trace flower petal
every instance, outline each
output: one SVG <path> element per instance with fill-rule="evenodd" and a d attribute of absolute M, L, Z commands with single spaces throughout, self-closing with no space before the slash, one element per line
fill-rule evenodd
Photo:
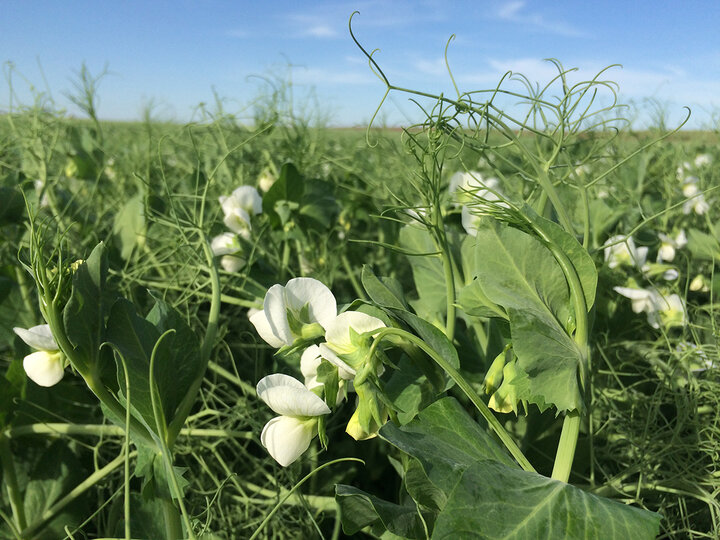
<path fill-rule="evenodd" d="M 258 382 L 256 390 L 258 395 L 273 411 L 284 416 L 305 417 L 320 416 L 331 412 L 326 403 L 318 396 L 306 388 L 304 384 L 292 377 L 282 374 L 273 374 L 263 378 Z"/>
<path fill-rule="evenodd" d="M 218 256 L 235 254 L 241 250 L 241 246 L 237 238 L 236 234 L 227 232 L 213 238 L 211 242 L 211 248 L 213 255 Z"/>
<path fill-rule="evenodd" d="M 249 236 L 249 230 L 251 229 L 250 216 L 243 208 L 235 208 L 230 212 L 225 214 L 224 223 L 230 230 L 244 237 Z"/>
<path fill-rule="evenodd" d="M 40 386 L 49 387 L 58 383 L 64 377 L 64 357 L 62 353 L 56 352 L 38 351 L 25 357 L 23 363 L 24 370 L 30 379 Z"/>
<path fill-rule="evenodd" d="M 286 344 L 284 341 L 276 336 L 263 310 L 259 310 L 248 317 L 250 321 L 254 326 L 261 338 L 274 348 L 279 348 Z"/>
<path fill-rule="evenodd" d="M 326 340 L 328 344 L 335 352 L 342 353 L 349 353 L 354 351 L 355 347 L 351 342 L 349 329 L 351 328 L 359 334 L 361 334 L 382 328 L 386 326 L 382 320 L 367 314 L 361 312 L 351 311 L 346 311 L 337 316 L 326 329 Z"/>
<path fill-rule="evenodd" d="M 59 348 L 52 335 L 49 325 L 43 324 L 26 329 L 17 327 L 13 328 L 13 330 L 26 344 L 35 349 L 47 351 L 57 351 Z"/>
<path fill-rule="evenodd" d="M 290 345 L 294 342 L 294 337 L 290 329 L 287 318 L 287 307 L 285 298 L 284 287 L 278 284 L 271 287 L 267 292 L 264 301 L 264 305 L 263 309 L 269 325 L 274 336 L 285 344 Z"/>
<path fill-rule="evenodd" d="M 232 195 L 239 207 L 249 214 L 251 213 L 256 215 L 262 213 L 262 199 L 259 193 L 255 187 L 246 185 L 237 188 L 233 191 Z"/>
<path fill-rule="evenodd" d="M 463 206 L 461 211 L 461 215 L 462 225 L 468 235 L 473 236 L 477 236 L 478 230 L 478 223 L 480 218 L 472 213 L 468 206 Z"/>
<path fill-rule="evenodd" d="M 322 359 L 318 345 L 309 345 L 303 352 L 301 356 L 300 368 L 305 380 L 305 386 L 310 389 L 319 386 L 323 385 L 317 381 L 317 370 L 321 363 Z"/>
<path fill-rule="evenodd" d="M 222 267 L 226 272 L 233 273 L 237 272 L 245 266 L 247 261 L 243 258 L 231 255 L 226 255 L 221 258 L 220 263 Z"/>
<path fill-rule="evenodd" d="M 337 304 L 334 296 L 328 287 L 321 282 L 313 278 L 309 278 L 301 277 L 292 279 L 288 281 L 285 287 L 285 295 L 288 307 L 299 312 L 308 303 L 309 314 L 312 323 L 316 321 L 325 329 L 337 316 Z"/>
<path fill-rule="evenodd" d="M 353 380 L 356 373 L 356 370 L 349 365 L 340 358 L 328 347 L 326 343 L 323 343 L 318 346 L 321 356 L 332 364 L 338 367 L 338 374 L 341 380 Z"/>
<path fill-rule="evenodd" d="M 286 467 L 295 461 L 307 450 L 314 435 L 313 429 L 308 422 L 286 416 L 280 416 L 270 420 L 264 427 L 260 438 L 263 445 L 274 459 L 282 466 Z"/>

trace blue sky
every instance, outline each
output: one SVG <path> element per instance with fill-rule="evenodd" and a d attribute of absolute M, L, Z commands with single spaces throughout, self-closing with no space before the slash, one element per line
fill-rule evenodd
<path fill-rule="evenodd" d="M 109 72 L 99 85 L 99 115 L 107 119 L 137 119 L 146 104 L 155 103 L 154 114 L 159 118 L 186 121 L 197 118 L 197 104 L 214 102 L 213 89 L 226 100 L 226 110 L 250 117 L 254 101 L 262 91 L 261 77 L 292 79 L 297 105 L 321 108 L 332 125 L 356 125 L 368 122 L 385 90 L 348 34 L 348 18 L 355 9 L 361 13 L 353 21 L 354 33 L 368 50 L 379 49 L 377 60 L 393 84 L 429 92 L 452 92 L 452 87 L 444 67 L 443 52 L 448 38 L 455 33 L 448 57 L 461 90 L 492 89 L 506 70 L 519 71 L 535 82 L 548 83 L 555 70 L 544 58 L 558 58 L 566 68 L 579 67 L 570 80 L 582 81 L 609 64 L 623 64 L 609 72 L 607 78 L 619 82 L 622 99 L 638 104 L 627 114 L 645 122 L 653 109 L 644 99 L 651 98 L 674 119 L 681 118 L 683 104 L 693 108 L 692 127 L 717 126 L 720 109 L 720 2 L 714 1 L 541 1 L 523 0 L 443 2 L 434 0 L 352 1 L 222 1 L 218 0 L 140 1 L 48 1 L 0 0 L 0 58 L 4 63 L 5 79 L 0 87 L 0 110 L 7 110 L 10 99 L 7 81 L 11 61 L 13 87 L 20 101 L 31 102 L 29 84 L 42 91 L 50 90 L 57 104 L 77 114 L 63 94 L 72 89 L 72 76 L 84 62 L 92 73 L 100 73 L 107 64 Z M 382 110 L 383 120 L 395 124 L 419 118 L 407 95 L 395 94 Z"/>

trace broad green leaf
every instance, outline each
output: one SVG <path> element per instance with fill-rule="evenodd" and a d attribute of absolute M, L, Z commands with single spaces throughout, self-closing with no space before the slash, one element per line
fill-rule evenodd
<path fill-rule="evenodd" d="M 133 304 L 124 299 L 120 299 L 113 305 L 107 325 L 107 340 L 123 358 L 116 358 L 119 389 L 124 395 L 126 390 L 126 380 L 122 360 L 124 360 L 127 371 L 130 391 L 129 400 L 131 408 L 139 413 L 140 417 L 152 431 L 157 433 L 156 421 L 153 411 L 149 376 L 150 362 L 153 349 L 161 334 L 152 323 L 138 315 Z"/>
<path fill-rule="evenodd" d="M 508 314 L 514 351 L 518 358 L 518 365 L 529 377 L 519 397 L 541 406 L 553 404 L 560 410 L 582 409 L 583 403 L 578 383 L 578 370 L 583 361 L 581 352 L 565 329 L 569 314 L 569 293 L 566 280 L 558 264 L 548 249 L 538 240 L 518 230 L 485 220 L 478 229 L 476 249 L 476 270 L 484 291 L 490 300 L 505 307 Z"/>
<path fill-rule="evenodd" d="M 166 534 L 162 501 L 158 498 L 147 499 L 136 493 L 130 493 L 130 521 L 132 538 L 163 538 Z M 109 524 L 108 536 L 122 538 L 124 534 L 124 522 L 123 510 L 124 498 L 117 497 L 110 512 L 122 517 Z"/>
<path fill-rule="evenodd" d="M 700 259 L 713 260 L 720 259 L 720 243 L 715 236 L 702 232 L 696 229 L 690 229 L 688 232 L 688 247 L 694 256 Z"/>
<path fill-rule="evenodd" d="M 489 434 L 476 423 L 453 398 L 444 398 L 424 409 L 415 420 L 400 428 L 388 422 L 380 431 L 380 436 L 416 460 L 422 471 L 408 467 L 405 480 L 410 493 L 423 498 L 417 501 L 437 511 L 432 538 L 463 538 L 468 537 L 493 539 L 578 538 L 637 539 L 654 538 L 658 531 L 660 516 L 591 494 L 567 484 L 521 470 Z"/>
<path fill-rule="evenodd" d="M 137 245 L 144 243 L 146 234 L 145 209 L 142 195 L 138 194 L 131 198 L 126 202 L 115 216 L 113 228 L 113 232 L 119 243 L 122 258 L 126 260 L 130 258 L 133 250 Z"/>
<path fill-rule="evenodd" d="M 166 421 L 172 421 L 177 407 L 194 380 L 199 375 L 200 363 L 199 347 L 196 337 L 179 314 L 158 298 L 146 320 L 137 314 L 134 306 L 126 300 L 120 298 L 113 307 L 108 322 L 107 339 L 125 360 L 130 383 L 130 405 L 140 413 L 145 422 L 156 432 L 156 425 L 151 399 L 150 376 L 150 361 L 155 348 L 154 374 L 157 393 Z M 118 380 L 120 391 L 125 391 L 125 380 L 121 362 L 118 357 Z M 158 342 L 158 338 L 169 330 L 175 330 Z"/>
<path fill-rule="evenodd" d="M 441 356 L 455 368 L 458 369 L 460 364 L 456 349 L 446 336 L 443 331 L 418 316 L 406 311 L 394 310 L 395 315 L 409 325 L 426 344 Z M 431 371 L 426 373 L 431 382 L 437 386 L 437 381 L 439 377 L 445 379 L 444 390 L 448 390 L 455 384 L 433 361 L 431 367 Z M 420 367 L 424 367 L 421 363 Z"/>
<path fill-rule="evenodd" d="M 107 272 L 107 260 L 104 243 L 100 242 L 93 250 L 87 260 L 80 265 L 74 273 L 72 280 L 72 292 L 63 312 L 64 327 L 71 343 L 82 355 L 88 362 L 94 363 L 98 361 L 100 345 L 105 341 L 104 336 L 105 329 L 104 322 L 108 307 L 109 294 L 106 290 L 105 283 Z"/>
<path fill-rule="evenodd" d="M 475 538 L 493 540 L 533 540 L 541 538 L 624 540 L 654 539 L 659 531 L 660 515 L 619 503 L 615 501 L 594 495 L 568 484 L 533 473 L 511 468 L 497 462 L 484 461 L 471 465 L 463 472 L 458 482 L 449 494 L 447 503 L 436 519 L 432 539 Z"/>
<path fill-rule="evenodd" d="M 415 420 L 400 428 L 389 421 L 380 431 L 380 436 L 393 445 L 418 460 L 430 481 L 438 488 L 448 494 L 459 480 L 458 474 L 471 464 L 481 460 L 493 460 L 512 468 L 518 467 L 506 451 L 476 422 L 462 408 L 456 400 L 448 397 L 439 400 L 421 411 Z"/>
<path fill-rule="evenodd" d="M 408 257 L 411 266 L 415 288 L 418 294 L 419 300 L 414 306 L 417 313 L 427 319 L 433 317 L 442 320 L 447 306 L 447 299 L 445 279 L 441 258 L 436 254 L 437 248 L 429 234 L 424 228 L 414 225 L 408 225 L 401 229 L 399 237 L 399 245 L 410 253 L 417 254 Z"/>
<path fill-rule="evenodd" d="M 324 229 L 332 227 L 336 220 L 341 208 L 333 193 L 334 189 L 333 185 L 327 182 L 320 180 L 307 180 L 304 184 L 304 190 L 299 211 L 303 224 L 317 228 L 318 226 Z"/>
<path fill-rule="evenodd" d="M 23 367 L 23 362 L 21 358 L 17 357 L 10 363 L 5 374 L 0 379 L 0 430 L 11 423 L 17 405 L 15 400 L 24 396 L 27 379 Z"/>
<path fill-rule="evenodd" d="M 504 313 L 501 308 L 490 302 L 483 290 L 480 280 L 476 279 L 459 289 L 456 299 L 456 304 L 467 316 L 484 318 L 497 317 L 501 317 Z"/>
<path fill-rule="evenodd" d="M 398 420 L 402 425 L 413 419 L 419 411 L 431 403 L 437 397 L 438 387 L 434 388 L 416 362 L 408 357 L 403 357 L 387 382 L 384 386 L 383 390 L 386 396 L 392 403 L 397 412 Z M 438 385 L 441 391 L 444 380 Z"/>
<path fill-rule="evenodd" d="M 403 293 L 401 284 L 396 279 L 385 277 L 378 277 L 374 274 L 369 266 L 363 264 L 361 279 L 363 286 L 371 300 L 382 307 L 393 308 L 407 311 L 409 309 Z"/>
<path fill-rule="evenodd" d="M 22 219 L 25 210 L 25 206 L 22 194 L 18 189 L 4 186 L 0 186 L 0 225 L 4 225 L 12 223 L 20 223 Z"/>
<path fill-rule="evenodd" d="M 557 224 L 540 216 L 528 205 L 524 205 L 523 212 L 556 246 L 560 248 L 569 259 L 575 269 L 583 288 L 587 310 L 589 311 L 594 304 L 598 277 L 594 261 L 589 254 L 573 236 Z"/>
<path fill-rule="evenodd" d="M 263 197 L 262 202 L 263 213 L 267 215 L 273 227 L 279 228 L 282 224 L 282 220 L 276 209 L 278 203 L 282 204 L 293 203 L 296 208 L 301 203 L 304 190 L 304 178 L 292 163 L 285 163 L 282 168 L 279 177 Z"/>
<path fill-rule="evenodd" d="M 33 468 L 25 490 L 24 507 L 28 525 L 32 525 L 44 517 L 49 508 L 83 480 L 85 475 L 80 463 L 65 440 L 58 440 L 50 445 L 40 457 Z M 43 540 L 54 540 L 65 537 L 64 527 L 68 525 L 72 529 L 80 524 L 86 515 L 87 495 L 81 495 L 58 513 L 55 518 L 32 538 Z"/>
<path fill-rule="evenodd" d="M 383 500 L 351 486 L 337 484 L 335 498 L 341 510 L 343 531 L 351 536 L 366 527 L 379 528 L 379 532 L 386 530 L 402 538 L 413 539 L 425 539 L 426 535 L 415 504 L 399 505 Z"/>
<path fill-rule="evenodd" d="M 203 376 L 199 340 L 187 323 L 176 310 L 159 298 L 155 298 L 155 305 L 145 318 L 153 324 L 161 335 L 170 330 L 175 331 L 164 337 L 158 346 L 155 362 L 155 380 L 159 391 L 166 417 L 170 422 L 174 417 L 174 413 L 188 390 L 192 385 L 195 379 Z"/>

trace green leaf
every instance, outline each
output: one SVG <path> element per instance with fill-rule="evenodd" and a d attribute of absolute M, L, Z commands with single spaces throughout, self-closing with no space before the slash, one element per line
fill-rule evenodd
<path fill-rule="evenodd" d="M 145 212 L 143 198 L 141 193 L 132 197 L 124 204 L 115 217 L 113 227 L 113 233 L 119 242 L 122 259 L 129 259 L 135 246 L 144 242 L 146 233 Z"/>
<path fill-rule="evenodd" d="M 461 538 L 531 540 L 547 538 L 622 540 L 631 539 L 638 540 L 655 538 L 659 531 L 660 515 L 625 505 L 612 500 L 596 496 L 570 485 L 530 472 L 522 471 L 493 461 L 484 461 L 469 466 L 462 474 L 459 481 L 449 494 L 448 502 L 436 520 L 432 538 Z"/>
<path fill-rule="evenodd" d="M 40 457 L 33 468 L 25 490 L 24 505 L 28 526 L 44 518 L 46 513 L 56 502 L 84 479 L 84 473 L 83 468 L 65 440 L 58 440 L 50 445 Z M 71 530 L 82 522 L 82 518 L 86 511 L 87 496 L 82 495 L 69 505 L 64 507 L 42 530 L 32 537 L 43 540 L 54 540 L 65 537 L 64 527 L 68 526 Z"/>
<path fill-rule="evenodd" d="M 406 311 L 394 310 L 393 313 L 400 319 L 409 325 L 426 344 L 441 356 L 455 368 L 458 369 L 460 364 L 456 349 L 446 336 L 442 330 L 414 314 Z M 448 390 L 455 384 L 433 360 L 428 369 L 424 369 L 428 378 L 435 386 L 441 386 L 437 384 L 438 379 L 445 381 L 443 389 Z M 422 369 L 425 364 L 418 364 Z"/>
<path fill-rule="evenodd" d="M 434 389 L 423 371 L 415 361 L 406 356 L 403 356 L 387 382 L 384 386 L 383 390 L 386 396 L 392 403 L 393 407 L 397 412 L 398 422 L 405 424 L 413 419 L 419 411 L 431 403 L 437 397 L 437 392 L 443 390 L 444 379 L 440 378 L 440 383 Z M 420 354 L 424 353 L 418 350 Z"/>
<path fill-rule="evenodd" d="M 401 247 L 411 253 L 416 254 L 408 257 L 412 269 L 413 279 L 419 300 L 415 307 L 418 314 L 425 318 L 436 318 L 442 321 L 447 305 L 447 297 L 444 273 L 441 258 L 436 254 L 437 248 L 429 234 L 425 229 L 418 226 L 409 225 L 402 228 L 399 235 L 399 243 Z"/>
<path fill-rule="evenodd" d="M 273 227 L 278 228 L 282 226 L 282 220 L 276 209 L 278 203 L 285 201 L 285 203 L 295 203 L 296 207 L 301 203 L 304 187 L 305 180 L 292 163 L 285 163 L 281 169 L 279 177 L 264 196 L 262 200 L 262 205 L 263 213 L 267 215 Z"/>
<path fill-rule="evenodd" d="M 690 229 L 688 232 L 688 248 L 696 258 L 708 260 L 715 260 L 720 259 L 720 243 L 715 236 L 702 232 L 696 229 Z"/>
<path fill-rule="evenodd" d="M 155 298 L 155 304 L 152 310 L 147 315 L 146 319 L 153 324 L 161 335 L 170 330 L 174 332 L 164 337 L 158 345 L 155 361 L 155 379 L 162 402 L 165 415 L 169 423 L 174 417 L 174 413 L 185 395 L 197 377 L 202 377 L 201 369 L 203 365 L 200 353 L 200 345 L 197 337 L 183 317 L 168 304 L 159 298 Z"/>
<path fill-rule="evenodd" d="M 489 434 L 476 423 L 453 398 L 444 398 L 424 409 L 415 420 L 400 428 L 388 422 L 380 431 L 380 436 L 415 459 L 422 471 L 414 470 L 415 465 L 407 467 L 405 479 L 408 491 L 427 507 L 438 511 L 431 538 L 533 539 L 538 538 L 636 539 L 654 538 L 659 529 L 659 515 L 596 496 L 564 483 L 521 470 Z"/>
<path fill-rule="evenodd" d="M 335 498 L 341 510 L 343 531 L 347 534 L 351 535 L 368 526 L 375 528 L 380 527 L 379 531 L 386 530 L 402 538 L 415 539 L 425 539 L 426 535 L 415 505 L 399 505 L 381 499 L 351 486 L 337 484 Z"/>
<path fill-rule="evenodd" d="M 341 208 L 333 194 L 334 186 L 328 182 L 320 180 L 306 180 L 304 184 L 304 190 L 299 211 L 300 216 L 303 218 L 303 224 L 309 226 L 317 228 L 327 229 L 332 227 L 336 220 Z"/>
<path fill-rule="evenodd" d="M 155 447 L 142 444 L 137 444 L 138 455 L 135 467 L 135 475 L 143 479 L 141 490 L 144 499 L 149 500 L 155 498 L 159 498 L 170 499 L 174 498 L 174 492 L 170 485 L 170 479 L 168 475 L 168 469 L 164 462 L 161 452 Z M 172 471 L 181 493 L 184 493 L 189 483 L 184 476 L 187 468 L 173 466 Z"/>
<path fill-rule="evenodd" d="M 155 348 L 154 376 L 157 393 L 166 423 L 172 421 L 177 407 L 199 373 L 201 365 L 197 338 L 180 315 L 162 300 L 156 299 L 156 303 L 146 319 L 138 315 L 133 304 L 121 298 L 114 304 L 108 321 L 107 340 L 122 356 L 126 364 L 130 386 L 130 404 L 153 431 L 157 432 L 155 417 L 152 407 L 150 381 L 150 361 Z M 121 391 L 125 392 L 125 379 L 121 359 L 117 358 L 118 383 Z M 169 330 L 175 331 L 167 335 L 158 343 L 158 339 Z"/>
<path fill-rule="evenodd" d="M 0 186 L 0 225 L 4 225 L 12 223 L 21 223 L 24 214 L 25 206 L 22 194 L 18 189 L 12 187 Z"/>
<path fill-rule="evenodd" d="M 594 304 L 598 278 L 597 271 L 593 259 L 577 240 L 574 236 L 567 232 L 559 225 L 538 215 L 529 205 L 523 205 L 522 212 L 567 256 L 575 269 L 582 285 L 588 312 Z"/>
<path fill-rule="evenodd" d="M 153 432 L 157 433 L 156 421 L 153 411 L 149 376 L 150 361 L 154 347 L 161 334 L 152 323 L 138 315 L 133 304 L 125 299 L 119 299 L 113 306 L 108 320 L 107 331 L 107 340 L 123 358 L 116 358 L 119 389 L 125 395 L 126 387 L 126 380 L 122 360 L 124 361 L 130 388 L 129 401 L 132 411 L 138 413 L 140 418 Z"/>
<path fill-rule="evenodd" d="M 565 330 L 565 325 L 569 318 L 569 293 L 565 277 L 550 251 L 538 240 L 518 230 L 485 220 L 478 228 L 476 251 L 476 270 L 484 291 L 490 300 L 505 307 L 508 314 L 514 351 L 518 358 L 518 365 L 528 377 L 519 397 L 541 406 L 553 404 L 560 410 L 582 409 L 583 404 L 578 381 L 578 370 L 583 360 L 580 350 Z"/>
<path fill-rule="evenodd" d="M 18 357 L 12 360 L 4 376 L 0 377 L 0 430 L 7 426 L 12 420 L 16 407 L 17 409 L 16 399 L 24 397 L 25 387 L 27 383 L 27 377 L 24 372 L 22 359 Z"/>
<path fill-rule="evenodd" d="M 415 420 L 404 426 L 399 427 L 389 422 L 380 430 L 380 436 L 393 445 L 418 460 L 430 481 L 444 492 L 449 493 L 458 481 L 459 475 L 468 465 L 481 460 L 493 460 L 512 468 L 518 468 L 515 462 L 495 440 L 462 409 L 461 405 L 453 398 L 447 397 L 439 400 L 421 411 Z"/>
<path fill-rule="evenodd" d="M 382 307 L 393 308 L 407 311 L 409 308 L 403 294 L 402 286 L 396 279 L 387 277 L 377 277 L 368 265 L 363 265 L 362 269 L 361 278 L 363 286 L 371 300 Z"/>
<path fill-rule="evenodd" d="M 71 296 L 64 309 L 63 314 L 64 325 L 68 337 L 71 343 L 87 362 L 96 363 L 99 357 L 100 345 L 105 341 L 104 336 L 105 329 L 104 324 L 109 294 L 106 290 L 105 285 L 107 274 L 107 259 L 104 243 L 100 242 L 93 250 L 87 260 L 82 263 L 73 274 Z"/>

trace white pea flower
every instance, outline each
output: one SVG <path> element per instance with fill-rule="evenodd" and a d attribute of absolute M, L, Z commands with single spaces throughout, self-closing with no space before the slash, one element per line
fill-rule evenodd
<path fill-rule="evenodd" d="M 695 167 L 700 168 L 712 164 L 712 156 L 708 154 L 699 154 L 694 158 L 694 163 Z"/>
<path fill-rule="evenodd" d="M 227 272 L 232 273 L 239 271 L 246 263 L 246 259 L 237 255 L 242 252 L 242 247 L 239 242 L 237 235 L 233 233 L 226 232 L 213 238 L 211 242 L 211 250 L 215 256 L 221 256 L 220 264 Z"/>
<path fill-rule="evenodd" d="M 674 260 L 676 253 L 676 249 L 679 249 L 683 247 L 687 244 L 687 238 L 684 230 L 681 230 L 674 239 L 660 232 L 658 236 L 661 241 L 661 245 L 658 251 L 657 260 L 658 263 L 665 262 L 671 262 Z"/>
<path fill-rule="evenodd" d="M 321 364 L 324 358 L 318 345 L 309 345 L 303 352 L 301 356 L 300 368 L 304 378 L 306 387 L 311 390 L 315 388 L 324 386 L 323 383 L 318 381 L 318 376 L 317 371 Z M 339 370 L 340 382 L 336 398 L 336 403 L 339 403 L 345 399 L 348 388 L 347 377 L 343 377 Z"/>
<path fill-rule="evenodd" d="M 60 382 L 64 375 L 64 371 L 67 361 L 64 355 L 60 350 L 52 335 L 49 325 L 43 324 L 27 329 L 16 327 L 12 330 L 28 345 L 38 351 L 25 357 L 23 361 L 23 366 L 27 376 L 37 384 L 44 387 L 50 387 Z"/>
<path fill-rule="evenodd" d="M 614 244 L 604 248 L 604 258 L 610 268 L 614 268 L 623 265 L 634 265 L 641 269 L 646 262 L 648 247 L 636 247 L 631 237 L 618 236 L 614 236 L 608 239 L 607 244 Z"/>
<path fill-rule="evenodd" d="M 676 171 L 676 175 L 677 179 L 681 181 L 685 180 L 685 176 L 687 171 L 689 171 L 692 167 L 690 163 L 688 162 L 684 162 L 679 166 L 677 167 Z"/>
<path fill-rule="evenodd" d="M 264 193 L 267 193 L 272 186 L 276 182 L 276 177 L 267 169 L 262 171 L 257 180 L 258 186 Z"/>
<path fill-rule="evenodd" d="M 221 204 L 224 215 L 224 223 L 229 229 L 245 238 L 249 238 L 251 227 L 250 223 L 251 215 L 256 215 L 262 213 L 262 199 L 256 188 L 249 186 L 240 186 L 232 192 L 231 196 L 222 196 L 218 199 Z"/>
<path fill-rule="evenodd" d="M 699 191 L 697 184 L 699 180 L 696 176 L 691 176 L 687 178 L 683 183 L 682 190 L 683 194 L 686 198 L 690 198 L 696 195 Z"/>
<path fill-rule="evenodd" d="M 347 380 L 353 379 L 356 373 L 363 365 L 369 345 L 367 339 L 364 335 L 386 327 L 385 323 L 381 320 L 365 313 L 353 311 L 346 311 L 337 316 L 326 328 L 325 336 L 326 342 L 319 345 L 321 356 L 338 367 L 340 378 Z"/>
<path fill-rule="evenodd" d="M 272 374 L 260 380 L 256 388 L 258 396 L 276 413 L 281 415 L 270 420 L 264 427 L 261 434 L 261 442 L 271 455 L 281 466 L 286 467 L 299 458 L 308 448 L 312 439 L 317 432 L 318 417 L 330 413 L 330 409 L 324 401 L 299 381 L 287 375 L 281 374 Z"/>
<path fill-rule="evenodd" d="M 705 199 L 704 194 L 698 192 L 698 187 L 694 184 L 690 184 L 694 188 L 687 190 L 684 187 L 683 192 L 688 199 L 683 205 L 683 213 L 687 215 L 694 211 L 698 215 L 704 215 L 710 208 L 709 204 Z M 693 193 L 690 195 L 687 193 Z"/>
<path fill-rule="evenodd" d="M 475 171 L 464 172 L 460 171 L 454 174 L 450 179 L 449 184 L 449 193 L 455 197 L 459 204 L 465 204 L 480 199 L 491 202 L 502 201 L 502 198 L 498 194 L 500 183 L 498 179 L 493 177 L 485 179 L 479 172 Z"/>
<path fill-rule="evenodd" d="M 279 348 L 285 345 L 291 345 L 299 338 L 310 338 L 322 335 L 323 331 L 337 316 L 337 304 L 335 298 L 329 288 L 314 278 L 301 277 L 289 280 L 285 286 L 275 284 L 268 290 L 264 299 L 263 309 L 250 317 L 250 321 L 255 327 L 260 337 L 273 347 Z"/>
<path fill-rule="evenodd" d="M 667 296 L 660 295 L 658 299 L 658 312 L 660 316 L 660 321 L 665 327 L 684 326 L 687 324 L 687 313 L 685 305 L 681 298 L 678 294 L 672 294 Z"/>
<path fill-rule="evenodd" d="M 616 286 L 613 289 L 621 295 L 632 300 L 632 311 L 638 313 L 655 311 L 658 305 L 657 300 L 658 294 L 655 290 L 640 289 Z"/>
<path fill-rule="evenodd" d="M 659 328 L 661 323 L 666 327 L 679 326 L 684 326 L 687 322 L 687 317 L 686 310 L 681 298 L 676 294 L 672 294 L 667 296 L 654 289 L 637 289 L 625 287 L 614 287 L 615 291 L 632 300 L 632 308 L 635 313 L 646 312 L 648 323 L 654 328 Z"/>
<path fill-rule="evenodd" d="M 709 292 L 710 288 L 708 283 L 706 279 L 702 274 L 697 274 L 689 284 L 689 289 L 694 292 Z"/>
<path fill-rule="evenodd" d="M 481 218 L 477 215 L 473 214 L 469 207 L 463 205 L 461 212 L 461 219 L 462 225 L 468 235 L 473 236 L 477 236 L 478 228 L 478 224 Z"/>

